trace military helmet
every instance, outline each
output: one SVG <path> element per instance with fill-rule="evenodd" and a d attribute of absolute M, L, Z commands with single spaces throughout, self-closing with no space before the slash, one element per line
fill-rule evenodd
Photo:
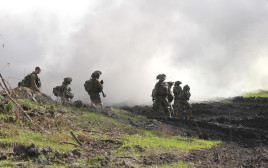
<path fill-rule="evenodd" d="M 179 85 L 183 83 L 181 81 L 177 81 L 176 80 L 175 85 Z"/>
<path fill-rule="evenodd" d="M 164 80 L 162 81 L 166 80 L 166 75 L 164 74 L 160 74 L 158 75 L 157 75 L 156 79 L 160 80 Z"/>
<path fill-rule="evenodd" d="M 70 77 L 66 77 L 65 79 L 64 77 L 64 82 L 62 83 L 71 83 L 72 82 L 72 78 Z"/>
<path fill-rule="evenodd" d="M 91 76 L 93 78 L 98 78 L 102 73 L 103 72 L 97 70 L 93 72 Z"/>
<path fill-rule="evenodd" d="M 170 87 L 172 87 L 174 84 L 174 82 L 170 81 L 168 82 L 167 82 Z"/>
<path fill-rule="evenodd" d="M 183 88 L 183 90 L 185 90 L 190 91 L 190 87 L 187 85 L 186 84 Z"/>

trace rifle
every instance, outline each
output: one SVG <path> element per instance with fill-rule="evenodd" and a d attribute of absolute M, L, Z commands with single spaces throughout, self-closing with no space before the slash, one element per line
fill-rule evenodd
<path fill-rule="evenodd" d="M 106 97 L 106 95 L 102 90 L 102 93 L 103 97 Z"/>

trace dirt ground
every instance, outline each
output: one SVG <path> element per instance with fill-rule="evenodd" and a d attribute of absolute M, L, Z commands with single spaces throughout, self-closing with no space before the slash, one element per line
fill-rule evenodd
<path fill-rule="evenodd" d="M 220 140 L 224 143 L 216 147 L 210 149 L 199 151 L 193 151 L 188 155 L 182 158 L 182 161 L 198 163 L 197 167 L 268 167 L 268 98 L 247 98 L 237 97 L 230 101 L 197 103 L 192 104 L 193 114 L 193 119 L 180 118 L 178 119 L 172 118 L 167 119 L 159 118 L 156 119 L 160 121 L 178 128 L 182 132 L 189 136 L 202 138 L 203 139 Z M 151 107 L 147 106 L 137 106 L 133 107 L 123 107 L 124 110 L 127 110 L 135 114 L 143 115 L 149 118 L 155 118 Z"/>

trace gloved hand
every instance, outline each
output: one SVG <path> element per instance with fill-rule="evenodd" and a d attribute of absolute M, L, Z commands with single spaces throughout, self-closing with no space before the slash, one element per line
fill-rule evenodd
<path fill-rule="evenodd" d="M 101 80 L 100 83 L 103 84 L 104 84 L 103 80 Z"/>

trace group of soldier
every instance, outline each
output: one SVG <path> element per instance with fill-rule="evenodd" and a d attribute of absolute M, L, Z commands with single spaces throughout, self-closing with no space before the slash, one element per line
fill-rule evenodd
<path fill-rule="evenodd" d="M 179 115 L 191 117 L 192 113 L 191 106 L 189 103 L 189 100 L 191 95 L 190 91 L 190 87 L 186 84 L 183 88 L 179 85 L 183 84 L 179 81 L 176 81 L 174 86 L 174 82 L 166 82 L 166 74 L 160 74 L 155 78 L 160 81 L 158 81 L 155 86 L 152 93 L 153 103 L 153 109 L 157 118 L 163 115 L 163 117 L 174 117 L 178 118 Z M 85 82 L 84 87 L 86 91 L 89 95 L 92 104 L 96 106 L 103 106 L 100 95 L 101 92 L 104 98 L 106 96 L 103 91 L 103 80 L 99 80 L 102 71 L 94 71 L 92 74 L 90 79 Z M 70 101 L 74 96 L 71 90 L 70 86 L 72 82 L 72 77 L 66 77 L 63 81 L 61 86 L 56 86 L 53 90 L 54 95 L 61 98 L 61 102 L 64 104 Z M 39 79 L 38 75 L 41 71 L 40 67 L 36 67 L 34 71 L 30 74 L 25 77 L 18 85 L 20 86 L 27 87 L 42 94 L 40 89 L 41 85 L 40 77 Z M 173 105 L 171 104 L 174 99 Z M 173 86 L 173 92 L 171 91 Z"/>
<path fill-rule="evenodd" d="M 178 118 L 179 114 L 184 117 L 188 117 L 191 118 L 192 116 L 192 111 L 191 106 L 189 102 L 190 96 L 191 98 L 190 88 L 187 84 L 182 88 L 180 85 L 182 84 L 181 81 L 176 81 L 174 85 L 174 83 L 175 82 L 166 82 L 166 75 L 164 74 L 159 74 L 155 79 L 159 80 L 156 84 L 152 92 L 153 105 L 153 109 L 156 117 L 162 117 L 162 114 L 164 118 L 169 117 L 174 117 Z M 173 93 L 172 90 L 172 86 L 175 85 L 173 88 Z M 172 103 L 173 99 L 174 101 L 173 106 Z"/>
<path fill-rule="evenodd" d="M 100 94 L 101 92 L 104 98 L 106 96 L 103 91 L 103 80 L 99 80 L 101 73 L 102 75 L 101 71 L 96 71 L 94 72 L 93 72 L 90 79 L 85 82 L 84 86 L 87 93 L 89 94 L 90 98 L 92 104 L 99 107 L 103 105 L 101 99 Z M 62 104 L 68 104 L 69 101 L 73 98 L 74 98 L 74 94 L 71 91 L 71 90 L 70 86 L 72 82 L 72 78 L 70 77 L 66 77 L 63 81 L 61 86 L 57 86 L 53 89 L 53 93 L 56 97 L 60 97 L 61 99 Z M 41 81 L 39 77 L 38 76 L 41 72 L 41 71 L 40 67 L 36 67 L 34 71 L 26 76 L 24 78 L 18 85 L 20 87 L 27 87 L 33 90 L 42 94 L 41 89 L 40 91 L 41 85 Z"/>

